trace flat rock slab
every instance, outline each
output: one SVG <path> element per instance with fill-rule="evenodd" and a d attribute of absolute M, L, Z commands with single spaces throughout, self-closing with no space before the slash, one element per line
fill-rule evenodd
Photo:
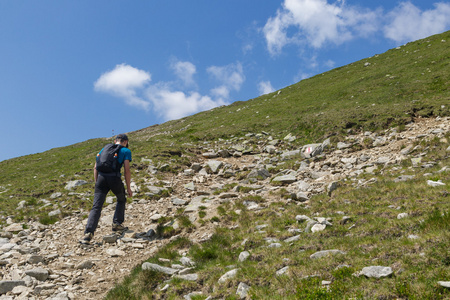
<path fill-rule="evenodd" d="M 367 267 L 363 268 L 360 274 L 365 276 L 369 278 L 377 278 L 388 277 L 392 275 L 393 274 L 393 270 L 389 267 L 377 266 L 369 266 L 371 267 Z"/>
<path fill-rule="evenodd" d="M 175 269 L 161 266 L 156 264 L 146 262 L 142 264 L 142 269 L 145 270 L 152 270 L 163 273 L 168 275 L 172 275 L 176 273 L 179 270 Z"/>
<path fill-rule="evenodd" d="M 0 281 L 0 295 L 4 294 L 11 291 L 17 286 L 25 286 L 25 281 L 21 280 L 15 281 L 16 280 L 12 280 L 10 281 Z"/>
<path fill-rule="evenodd" d="M 229 271 L 219 278 L 218 283 L 223 283 L 230 279 L 234 278 L 235 277 L 236 277 L 238 270 L 239 269 L 234 269 L 230 271 Z"/>
<path fill-rule="evenodd" d="M 448 288 L 450 288 L 450 281 L 438 281 L 438 284 L 443 287 Z"/>
<path fill-rule="evenodd" d="M 279 176 L 274 178 L 272 181 L 273 182 L 277 182 L 285 184 L 289 184 L 295 182 L 297 180 L 295 176 L 291 175 L 282 175 L 284 176 Z"/>
<path fill-rule="evenodd" d="M 45 281 L 49 276 L 49 272 L 45 269 L 41 268 L 38 268 L 34 269 L 25 271 L 25 274 L 35 278 L 40 281 Z"/>
<path fill-rule="evenodd" d="M 197 281 L 198 279 L 198 274 L 188 274 L 184 275 L 176 275 L 173 277 L 180 279 L 190 281 Z"/>
<path fill-rule="evenodd" d="M 341 254 L 345 255 L 346 253 L 346 252 L 339 250 L 334 249 L 332 250 L 327 250 L 319 251 L 311 255 L 310 258 L 313 259 L 321 258 L 330 255 L 334 255 Z"/>

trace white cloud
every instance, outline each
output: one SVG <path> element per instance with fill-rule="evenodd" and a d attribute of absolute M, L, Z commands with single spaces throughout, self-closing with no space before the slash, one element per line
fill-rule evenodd
<path fill-rule="evenodd" d="M 336 63 L 332 60 L 327 60 L 324 64 L 325 66 L 331 69 L 334 68 L 334 67 Z"/>
<path fill-rule="evenodd" d="M 308 45 L 314 48 L 320 48 L 328 43 L 333 43 L 337 45 L 352 39 L 356 36 L 364 36 L 376 30 L 379 11 L 364 10 L 356 7 L 346 6 L 344 1 L 337 1 L 331 5 L 325 0 L 285 0 L 282 9 L 277 11 L 277 15 L 267 21 L 263 29 L 269 51 L 273 55 L 278 54 L 286 44 Z M 293 28 L 293 33 L 288 37 L 287 30 Z"/>
<path fill-rule="evenodd" d="M 230 91 L 239 91 L 242 85 L 245 80 L 245 77 L 241 63 L 238 63 L 226 65 L 227 66 L 212 66 L 207 68 L 207 72 L 213 76 L 220 84 L 218 87 L 212 89 L 211 92 L 215 97 L 228 99 Z"/>
<path fill-rule="evenodd" d="M 245 80 L 242 64 L 238 62 L 238 63 L 226 65 L 227 66 L 212 66 L 207 69 L 208 72 L 225 86 L 237 91 L 239 91 L 241 86 Z"/>
<path fill-rule="evenodd" d="M 207 70 L 221 85 L 211 90 L 211 96 L 203 95 L 194 91 L 182 91 L 174 89 L 174 82 L 161 82 L 150 85 L 151 77 L 150 73 L 125 64 L 117 65 L 113 70 L 104 72 L 94 84 L 95 91 L 105 92 L 124 99 L 126 104 L 148 111 L 151 109 L 166 121 L 179 118 L 202 111 L 211 109 L 215 107 L 228 104 L 229 93 L 234 90 L 238 91 L 241 87 L 245 79 L 242 66 L 239 62 L 222 67 L 215 66 L 211 67 Z M 170 66 L 175 73 L 183 82 L 186 86 L 196 86 L 192 76 L 196 73 L 195 65 L 189 62 L 173 61 Z M 143 96 L 138 97 L 138 92 Z"/>
<path fill-rule="evenodd" d="M 263 81 L 258 84 L 258 88 L 260 95 L 268 94 L 274 92 L 275 90 L 271 84 L 271 82 L 269 81 Z"/>
<path fill-rule="evenodd" d="M 116 66 L 113 70 L 103 73 L 94 84 L 94 90 L 108 93 L 118 97 L 124 98 L 127 104 L 146 110 L 149 110 L 149 102 L 137 96 L 137 90 L 143 88 L 151 79 L 151 75 L 148 73 L 125 64 L 116 65 Z"/>
<path fill-rule="evenodd" d="M 196 66 L 190 62 L 174 60 L 171 64 L 171 67 L 174 72 L 177 76 L 179 78 L 182 80 L 185 86 L 195 86 L 195 82 L 193 77 L 196 72 Z"/>
<path fill-rule="evenodd" d="M 188 94 L 181 91 L 172 91 L 164 87 L 155 86 L 147 90 L 147 96 L 153 104 L 154 110 L 166 120 L 171 120 L 180 118 L 197 112 L 211 109 L 215 107 L 228 104 L 222 100 L 213 100 L 208 96 L 203 96 L 196 92 L 192 92 Z"/>
<path fill-rule="evenodd" d="M 450 3 L 434 3 L 435 9 L 433 9 L 422 11 L 410 2 L 403 2 L 387 15 L 389 23 L 384 28 L 384 32 L 386 37 L 399 43 L 412 41 L 445 31 L 450 25 Z"/>
<path fill-rule="evenodd" d="M 310 47 L 314 49 L 319 49 L 331 43 L 337 45 L 358 38 L 369 38 L 377 33 L 397 42 L 407 42 L 445 31 L 450 27 L 450 2 L 439 2 L 434 4 L 435 8 L 423 11 L 408 1 L 402 2 L 390 12 L 384 14 L 381 8 L 371 10 L 357 6 L 346 5 L 345 0 L 337 0 L 333 2 L 326 0 L 284 0 L 283 4 L 274 17 L 268 19 L 262 30 L 264 34 L 267 47 L 271 55 L 278 55 L 286 45 L 295 45 L 301 48 Z"/>

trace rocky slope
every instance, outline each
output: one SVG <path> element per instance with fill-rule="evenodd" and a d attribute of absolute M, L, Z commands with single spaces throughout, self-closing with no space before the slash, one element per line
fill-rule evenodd
<path fill-rule="evenodd" d="M 125 224 L 131 229 L 120 237 L 111 234 L 111 226 L 114 209 L 113 199 L 107 200 L 113 203 L 104 208 L 98 230 L 95 235 L 93 244 L 86 246 L 77 242 L 83 233 L 87 212 L 81 212 L 65 218 L 48 227 L 35 222 L 23 224 L 13 223 L 11 219 L 0 233 L 0 299 L 100 299 L 117 283 L 121 281 L 135 266 L 140 264 L 167 242 L 180 236 L 186 236 L 196 244 L 208 239 L 220 223 L 206 222 L 200 226 L 198 218 L 200 209 L 206 212 L 206 219 L 215 216 L 217 206 L 226 201 L 234 201 L 249 193 L 260 195 L 266 203 L 246 203 L 249 210 L 257 210 L 273 201 L 280 201 L 273 191 L 283 188 L 289 192 L 291 197 L 282 201 L 296 201 L 307 204 L 313 195 L 321 193 L 332 194 L 342 181 L 351 182 L 355 187 L 372 184 L 377 179 L 361 179 L 358 175 L 385 172 L 399 167 L 402 161 L 411 160 L 413 167 L 422 168 L 433 166 L 435 162 L 427 158 L 428 150 L 415 143 L 424 139 L 438 139 L 448 144 L 444 136 L 450 131 L 450 118 L 418 119 L 400 132 L 393 128 L 377 134 L 369 132 L 350 134 L 344 142 L 333 144 L 329 140 L 292 150 L 291 142 L 296 138 L 290 135 L 282 140 L 276 140 L 264 133 L 249 134 L 245 138 L 198 145 L 198 155 L 190 168 L 175 176 L 169 176 L 163 172 L 165 166 L 154 166 L 150 160 L 142 161 L 149 166 L 136 171 L 133 176 L 135 196 L 127 207 Z M 175 216 L 181 208 L 196 226 L 194 230 L 183 230 L 178 235 L 165 239 L 156 237 L 157 221 L 162 218 Z M 54 194 L 44 205 L 49 205 L 71 193 L 76 193 L 77 185 L 87 182 L 70 182 L 66 189 Z M 286 160 L 294 157 L 298 162 L 285 168 Z M 268 171 L 274 168 L 280 171 L 277 175 Z M 157 197 L 157 195 L 165 195 L 157 200 L 143 200 Z M 164 174 L 164 187 L 158 187 Z M 408 180 L 406 176 L 401 176 L 396 180 Z M 430 184 L 446 184 L 431 181 Z M 176 229 L 178 225 L 176 221 L 172 226 Z M 228 186 L 234 186 L 229 190 L 224 188 Z M 78 195 L 87 198 L 91 195 Z"/>

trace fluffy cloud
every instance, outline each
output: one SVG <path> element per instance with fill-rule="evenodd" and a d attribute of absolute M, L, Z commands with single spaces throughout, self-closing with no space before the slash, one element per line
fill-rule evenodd
<path fill-rule="evenodd" d="M 195 86 L 195 82 L 193 77 L 196 72 L 196 66 L 190 62 L 174 60 L 171 64 L 171 67 L 177 77 L 181 79 L 185 86 Z"/>
<path fill-rule="evenodd" d="M 424 11 L 422 11 L 411 3 L 409 2 L 403 2 L 387 15 L 389 23 L 384 28 L 384 32 L 386 37 L 399 43 L 412 41 L 445 31 L 450 24 L 450 3 L 434 3 L 435 9 Z"/>
<path fill-rule="evenodd" d="M 260 95 L 268 94 L 274 92 L 275 90 L 272 86 L 270 81 L 263 81 L 258 84 L 258 88 Z"/>
<path fill-rule="evenodd" d="M 330 4 L 325 0 L 285 0 L 282 9 L 278 10 L 276 16 L 268 20 L 263 29 L 268 49 L 271 54 L 278 54 L 286 44 L 307 44 L 315 48 L 319 48 L 328 43 L 340 44 L 357 36 L 366 35 L 376 30 L 376 26 L 378 11 L 365 10 L 354 7 L 345 6 L 344 1 L 340 1 Z M 293 29 L 294 33 L 288 36 L 288 29 Z"/>
<path fill-rule="evenodd" d="M 94 84 L 94 90 L 108 93 L 121 98 L 125 99 L 126 103 L 133 106 L 147 110 L 149 109 L 149 102 L 137 96 L 137 91 L 145 86 L 151 79 L 151 75 L 148 73 L 125 64 L 116 65 L 116 66 L 113 70 L 103 73 L 100 77 Z"/>
<path fill-rule="evenodd" d="M 197 112 L 211 109 L 215 107 L 227 104 L 224 100 L 218 100 L 214 101 L 208 96 L 203 96 L 196 92 L 192 92 L 187 94 L 181 91 L 172 91 L 169 89 L 155 86 L 147 90 L 147 97 L 150 99 L 154 106 L 154 111 L 161 115 L 166 120 L 171 120 L 180 118 Z"/>
<path fill-rule="evenodd" d="M 203 95 L 194 91 L 182 91 L 174 89 L 174 82 L 161 82 L 154 84 L 150 84 L 151 78 L 150 73 L 125 64 L 118 65 L 111 71 L 106 72 L 100 76 L 98 80 L 93 84 L 96 91 L 108 93 L 125 100 L 126 104 L 148 111 L 151 109 L 166 121 L 179 118 L 202 111 L 211 109 L 215 107 L 228 104 L 229 93 L 232 91 L 239 91 L 245 79 L 243 69 L 240 63 L 224 66 L 213 66 L 208 68 L 207 72 L 218 83 L 217 87 L 211 89 L 211 96 L 207 95 Z M 194 63 L 178 61 L 174 60 L 170 66 L 174 72 L 183 82 L 185 87 L 194 87 L 197 86 L 192 76 L 197 72 Z"/>
<path fill-rule="evenodd" d="M 245 77 L 241 63 L 236 63 L 234 64 L 230 64 L 226 66 L 212 66 L 207 69 L 207 72 L 215 78 L 219 83 L 221 85 L 211 90 L 211 92 L 215 97 L 228 99 L 230 91 L 239 91 L 242 85 L 245 80 Z"/>
<path fill-rule="evenodd" d="M 435 9 L 422 11 L 410 2 L 402 2 L 390 12 L 383 14 L 382 9 L 371 10 L 359 7 L 346 5 L 344 0 L 338 0 L 332 3 L 326 0 L 285 0 L 283 4 L 274 17 L 268 19 L 265 25 L 262 29 L 269 52 L 273 55 L 279 54 L 286 45 L 295 45 L 301 48 L 306 47 L 318 49 L 330 44 L 338 45 L 356 38 L 368 38 L 377 33 L 383 33 L 385 37 L 398 42 L 407 42 L 445 31 L 450 25 L 450 4 L 445 2 L 435 3 Z"/>

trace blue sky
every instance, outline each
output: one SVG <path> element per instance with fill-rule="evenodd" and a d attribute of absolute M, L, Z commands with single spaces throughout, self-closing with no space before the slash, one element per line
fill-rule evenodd
<path fill-rule="evenodd" d="M 6 0 L 0 2 L 0 78 L 1 124 L 6 136 L 7 146 L 0 149 L 0 160 L 39 152 L 99 137 L 108 137 L 121 132 L 129 132 L 237 101 L 244 101 L 287 86 L 311 76 L 385 51 L 402 44 L 448 30 L 450 26 L 450 1 L 416 0 L 407 1 L 377 0 L 354 1 L 306 0 L 265 1 L 256 0 L 238 1 L 184 0 L 88 1 Z"/>

